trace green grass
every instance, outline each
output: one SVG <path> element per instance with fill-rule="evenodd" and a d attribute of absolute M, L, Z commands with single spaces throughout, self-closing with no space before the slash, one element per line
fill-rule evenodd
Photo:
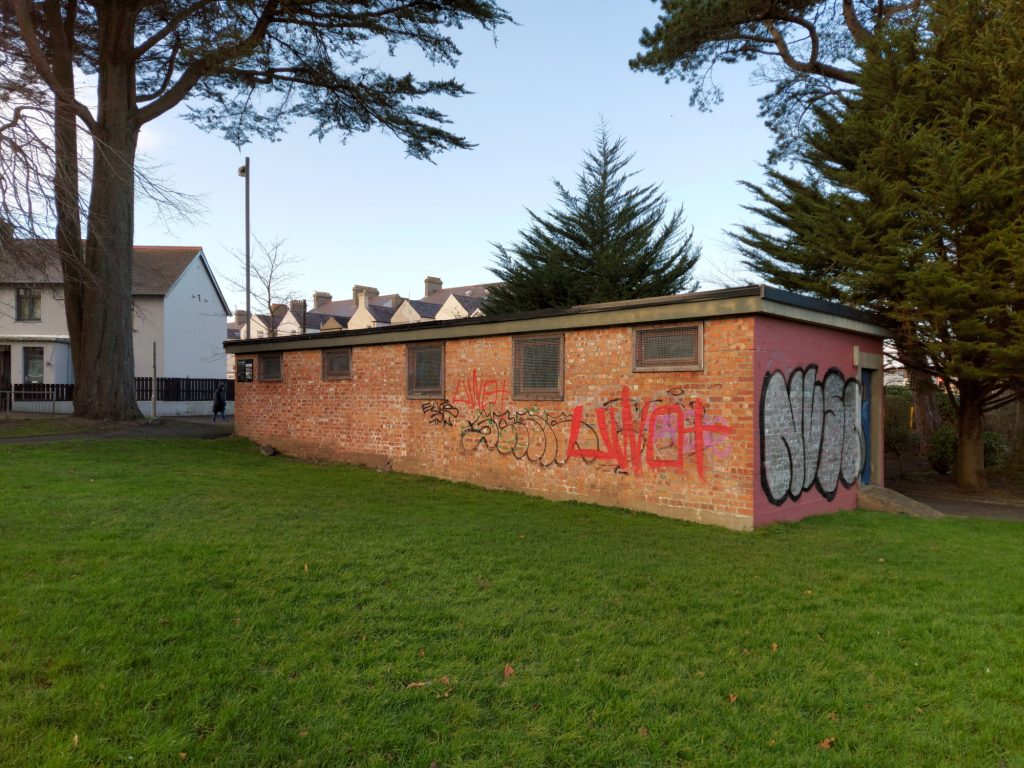
<path fill-rule="evenodd" d="M 1024 526 L 976 520 L 921 520 L 854 512 L 743 534 L 593 506 L 556 503 L 416 477 L 262 457 L 244 441 L 112 441 L 0 447 L 0 766 L 180 766 L 269 766 L 961 766 L 1024 766 Z"/>
<path fill-rule="evenodd" d="M 17 415 L 8 413 L 0 416 L 0 439 L 62 434 L 74 434 L 88 432 L 104 431 L 117 428 L 124 425 L 110 422 L 100 422 L 68 416 L 56 415 Z"/>

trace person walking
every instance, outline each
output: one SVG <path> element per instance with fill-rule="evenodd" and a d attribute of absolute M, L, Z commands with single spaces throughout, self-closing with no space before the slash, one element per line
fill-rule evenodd
<path fill-rule="evenodd" d="M 215 424 L 218 414 L 222 417 L 222 421 L 226 421 L 226 405 L 227 401 L 226 386 L 222 381 L 216 389 L 213 401 L 213 421 Z"/>

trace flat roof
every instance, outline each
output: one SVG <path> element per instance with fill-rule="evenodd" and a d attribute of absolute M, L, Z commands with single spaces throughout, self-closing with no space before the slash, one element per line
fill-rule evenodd
<path fill-rule="evenodd" d="M 751 285 L 747 286 L 676 295 L 471 318 L 391 325 L 382 327 L 246 340 L 228 340 L 224 345 L 227 351 L 235 354 L 388 344 L 592 328 L 760 314 L 883 338 L 889 335 L 886 329 L 876 324 L 868 313 L 840 304 L 804 296 L 769 286 Z"/>

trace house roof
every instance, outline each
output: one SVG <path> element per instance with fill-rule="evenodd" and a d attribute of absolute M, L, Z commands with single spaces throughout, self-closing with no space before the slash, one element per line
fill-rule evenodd
<path fill-rule="evenodd" d="M 358 306 L 355 300 L 351 299 L 326 302 L 315 309 L 308 309 L 307 315 L 318 315 L 335 318 L 340 322 L 349 318 L 354 314 Z M 369 305 L 389 306 L 393 303 L 397 305 L 402 300 L 398 293 L 370 297 Z"/>
<path fill-rule="evenodd" d="M 393 316 L 396 310 L 388 306 L 383 306 L 371 303 L 366 306 L 367 311 L 369 312 L 376 322 L 386 323 L 390 323 Z"/>
<path fill-rule="evenodd" d="M 889 331 L 874 322 L 871 315 L 844 305 L 808 297 L 768 286 L 749 285 L 740 287 L 642 299 L 497 315 L 330 332 L 323 334 L 291 337 L 287 340 L 229 341 L 224 344 L 229 352 L 240 354 L 255 352 L 329 348 L 504 335 L 512 333 L 533 333 L 675 321 L 688 321 L 746 315 L 774 316 L 801 323 L 834 328 L 884 338 Z"/>
<path fill-rule="evenodd" d="M 230 314 L 227 305 L 200 246 L 137 246 L 133 250 L 132 273 L 132 296 L 165 296 L 181 277 L 187 267 L 198 257 L 207 273 L 224 308 L 225 314 Z M 0 283 L 63 284 L 63 279 L 55 240 L 38 239 L 17 241 L 11 250 L 0 249 Z"/>
<path fill-rule="evenodd" d="M 409 299 L 405 301 L 422 317 L 435 318 L 442 305 L 429 302 Z"/>
<path fill-rule="evenodd" d="M 446 288 L 436 291 L 429 296 L 425 296 L 420 300 L 428 303 L 443 304 L 449 296 L 453 294 L 466 297 L 480 299 L 485 299 L 489 294 L 489 288 L 491 284 L 479 284 Z"/>
<path fill-rule="evenodd" d="M 455 299 L 469 315 L 472 315 L 475 311 L 483 309 L 484 301 L 483 299 L 453 294 Z"/>
<path fill-rule="evenodd" d="M 272 330 L 277 328 L 283 320 L 289 310 L 288 306 L 283 304 L 277 304 L 272 306 L 272 315 L 254 313 L 253 317 L 258 320 L 267 328 Z"/>

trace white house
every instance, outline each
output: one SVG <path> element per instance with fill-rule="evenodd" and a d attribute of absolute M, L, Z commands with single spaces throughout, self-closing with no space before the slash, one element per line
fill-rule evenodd
<path fill-rule="evenodd" d="M 155 344 L 157 377 L 223 378 L 225 357 L 223 347 L 225 318 L 230 312 L 201 247 L 136 246 L 133 255 L 133 348 L 136 376 L 152 376 Z M 74 378 L 63 298 L 62 279 L 54 240 L 17 241 L 14 252 L 0 251 L 0 383 L 73 384 Z"/>

